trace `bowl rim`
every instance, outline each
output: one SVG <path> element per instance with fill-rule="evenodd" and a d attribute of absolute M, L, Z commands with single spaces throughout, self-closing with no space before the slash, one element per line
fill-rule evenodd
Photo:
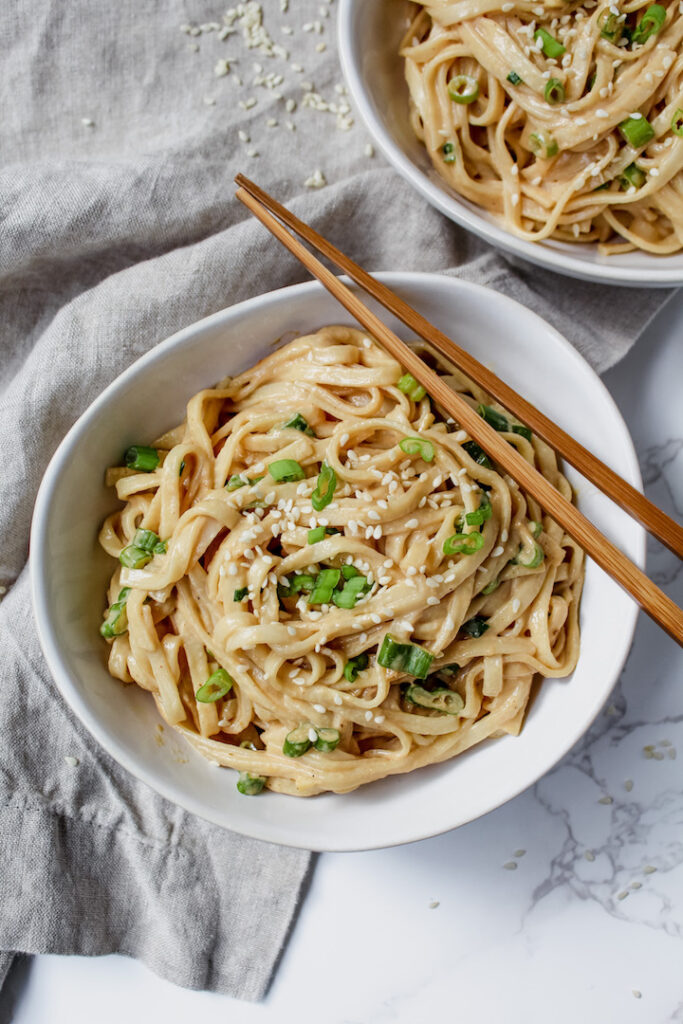
<path fill-rule="evenodd" d="M 585 734 L 602 709 L 619 677 L 631 648 L 639 610 L 634 602 L 628 605 L 622 624 L 620 656 L 615 659 L 612 686 L 589 719 L 583 719 L 580 727 L 554 749 L 552 762 L 530 778 L 489 799 L 478 813 L 446 826 L 439 822 L 418 834 L 410 831 L 410 822 L 406 822 L 406 834 L 398 838 L 346 842 L 344 836 L 324 837 L 314 845 L 277 834 L 277 825 L 271 826 L 267 819 L 252 818 L 249 828 L 226 823 L 225 816 L 199 803 L 192 795 L 181 790 L 173 780 L 150 770 L 127 753 L 111 728 L 90 709 L 62 655 L 47 596 L 48 586 L 47 532 L 53 495 L 66 462 L 103 407 L 137 374 L 194 338 L 197 334 L 224 321 L 248 315 L 256 306 L 277 303 L 285 297 L 299 297 L 324 291 L 323 286 L 316 281 L 308 281 L 263 293 L 218 311 L 182 328 L 147 351 L 117 376 L 93 401 L 70 428 L 53 455 L 42 479 L 36 500 L 31 524 L 29 574 L 36 629 L 48 669 L 61 695 L 79 720 L 104 750 L 123 768 L 165 799 L 204 820 L 253 839 L 322 852 L 346 852 L 386 848 L 419 841 L 447 832 L 484 816 L 522 793 L 550 771 Z M 492 295 L 513 313 L 521 310 L 555 336 L 555 340 L 571 359 L 593 375 L 604 400 L 623 430 L 628 471 L 625 475 L 642 493 L 642 479 L 636 453 L 628 427 L 615 401 L 598 375 L 570 342 L 538 314 L 509 297 L 484 286 L 442 274 L 407 271 L 375 272 L 376 279 L 395 289 L 424 282 L 475 293 L 490 300 Z M 638 541 L 632 547 L 631 556 L 639 567 L 645 568 L 646 531 L 639 526 Z M 355 290 L 353 283 L 343 278 Z"/>
<path fill-rule="evenodd" d="M 671 288 L 683 283 L 683 268 L 667 269 L 664 262 L 668 257 L 653 257 L 657 262 L 652 269 L 620 266 L 611 257 L 604 262 L 589 263 L 568 252 L 557 250 L 541 242 L 532 242 L 519 238 L 463 204 L 456 193 L 450 194 L 446 184 L 431 180 L 404 152 L 384 127 L 374 110 L 363 84 L 363 77 L 355 56 L 354 22 L 358 8 L 374 0 L 340 0 L 337 19 L 339 54 L 343 75 L 351 97 L 368 131 L 390 165 L 425 199 L 447 217 L 507 253 L 539 266 L 592 283 L 606 283 L 626 287 L 637 285 L 652 288 Z"/>

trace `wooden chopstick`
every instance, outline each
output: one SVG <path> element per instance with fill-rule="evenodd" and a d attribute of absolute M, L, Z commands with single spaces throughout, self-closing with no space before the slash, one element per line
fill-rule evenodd
<path fill-rule="evenodd" d="M 557 451 L 560 455 L 678 556 L 683 558 L 683 528 L 592 453 L 466 351 L 460 347 L 386 286 L 378 281 L 326 239 L 245 176 L 238 174 L 235 181 L 285 224 L 312 245 L 399 319 L 414 333 L 432 345 Z"/>
<path fill-rule="evenodd" d="M 573 505 L 567 500 L 453 390 L 439 377 L 402 341 L 345 285 L 310 252 L 253 196 L 240 187 L 235 195 L 268 229 L 323 285 L 427 390 L 517 483 L 535 499 L 599 565 L 633 597 L 643 610 L 683 647 L 683 611 L 614 545 Z"/>

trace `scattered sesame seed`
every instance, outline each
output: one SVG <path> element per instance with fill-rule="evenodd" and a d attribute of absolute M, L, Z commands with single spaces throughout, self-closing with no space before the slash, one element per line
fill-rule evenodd
<path fill-rule="evenodd" d="M 526 850 L 524 849 L 519 849 L 514 852 L 514 856 L 517 858 L 521 858 L 522 857 L 526 854 Z"/>
<path fill-rule="evenodd" d="M 323 705 L 319 704 L 315 703 L 317 704 L 313 704 L 313 709 L 317 712 L 321 714 L 325 712 L 326 709 Z"/>
<path fill-rule="evenodd" d="M 613 804 L 613 799 L 610 795 L 605 795 L 598 800 L 598 803 L 605 805 Z"/>
<path fill-rule="evenodd" d="M 516 870 L 518 866 L 516 861 L 509 861 L 502 865 L 505 870 L 512 871 Z"/>
<path fill-rule="evenodd" d="M 308 739 L 311 743 L 315 743 L 317 739 L 317 733 L 315 729 L 311 728 L 307 732 Z"/>
<path fill-rule="evenodd" d="M 642 999 L 642 995 L 641 991 L 636 989 L 632 989 L 632 993 L 635 999 Z"/>
<path fill-rule="evenodd" d="M 66 764 L 71 767 L 76 767 L 79 763 L 79 759 L 72 755 L 68 755 L 63 758 Z"/>
<path fill-rule="evenodd" d="M 649 875 L 650 874 L 654 873 L 658 870 L 655 866 L 651 865 L 646 865 L 643 869 L 643 874 Z"/>
<path fill-rule="evenodd" d="M 439 901 L 433 900 L 429 903 L 429 908 L 431 909 L 435 909 L 439 907 L 440 903 Z"/>
<path fill-rule="evenodd" d="M 584 857 L 586 861 L 591 862 L 595 861 L 595 856 L 594 852 L 590 850 L 586 850 L 584 853 Z"/>

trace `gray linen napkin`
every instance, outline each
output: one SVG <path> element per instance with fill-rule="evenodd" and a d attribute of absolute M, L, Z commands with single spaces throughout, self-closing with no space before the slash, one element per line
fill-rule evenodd
<path fill-rule="evenodd" d="M 242 4 L 224 23 L 222 4 L 208 0 L 121 0 L 113 5 L 77 0 L 27 0 L 0 6 L 5 81 L 12 93 L 3 113 L 3 145 L 0 151 L 0 321 L 3 331 L 0 376 L 0 465 L 2 469 L 0 584 L 13 587 L 0 609 L 0 986 L 14 951 L 98 954 L 117 951 L 137 956 L 170 981 L 252 999 L 262 997 L 290 926 L 309 864 L 309 855 L 247 840 L 207 824 L 162 800 L 111 762 L 64 706 L 46 669 L 35 637 L 25 568 L 31 512 L 41 476 L 62 435 L 105 385 L 141 354 L 178 328 L 240 299 L 304 279 L 301 269 L 233 199 L 232 174 L 243 169 L 371 269 L 440 270 L 489 285 L 514 297 L 550 320 L 602 371 L 622 357 L 670 293 L 617 290 L 566 280 L 531 267 L 517 268 L 429 208 L 369 150 L 365 132 L 346 108 L 336 53 L 333 21 L 321 0 L 265 2 L 261 27 L 259 4 Z"/>

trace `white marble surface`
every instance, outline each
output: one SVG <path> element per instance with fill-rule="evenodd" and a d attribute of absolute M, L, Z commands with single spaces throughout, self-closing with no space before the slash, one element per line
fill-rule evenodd
<path fill-rule="evenodd" d="M 256 1006 L 209 994 L 183 991 L 155 977 L 139 964 L 117 955 L 93 960 L 42 955 L 12 986 L 12 1003 L 0 1017 L 21 1024 L 113 1024 L 163 1021 L 172 1024 L 203 1018 L 245 1024 L 299 1024 L 304 1016 L 329 1024 L 414 1024 L 458 1020 L 474 1024 L 623 1024 L 683 1021 L 683 652 L 642 615 L 632 653 L 612 699 L 584 740 L 538 785 L 483 819 L 444 836 L 407 847 L 369 853 L 320 856 L 309 893 L 267 1000 Z M 683 292 L 660 315 L 628 358 L 605 378 L 636 439 L 648 495 L 679 519 L 683 512 Z M 652 543 L 649 552 L 649 572 L 679 604 L 683 602 L 683 572 L 676 558 Z"/>

